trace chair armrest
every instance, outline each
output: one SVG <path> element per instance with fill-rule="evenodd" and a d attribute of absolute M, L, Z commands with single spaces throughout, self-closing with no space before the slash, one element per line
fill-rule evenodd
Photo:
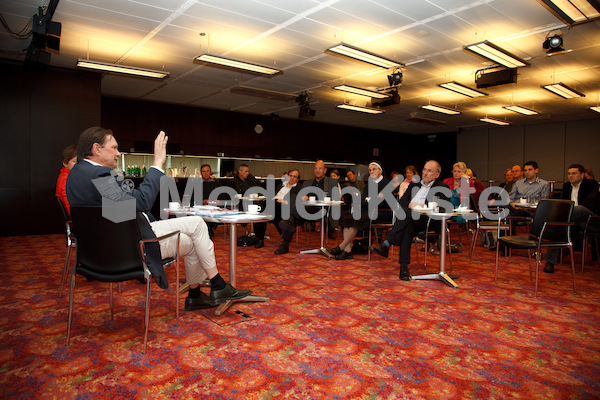
<path fill-rule="evenodd" d="M 180 231 L 178 230 L 162 236 L 155 238 L 143 238 L 139 241 L 141 245 L 154 242 L 157 242 L 165 239 L 171 237 L 180 233 Z"/>

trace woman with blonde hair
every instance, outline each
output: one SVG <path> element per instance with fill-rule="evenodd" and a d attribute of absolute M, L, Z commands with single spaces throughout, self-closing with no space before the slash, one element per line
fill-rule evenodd
<path fill-rule="evenodd" d="M 413 180 L 416 177 L 418 177 L 418 175 L 416 167 L 412 165 L 410 165 L 404 168 L 404 175 L 405 179 L 400 185 L 398 196 L 400 198 L 402 197 L 409 185 Z"/>

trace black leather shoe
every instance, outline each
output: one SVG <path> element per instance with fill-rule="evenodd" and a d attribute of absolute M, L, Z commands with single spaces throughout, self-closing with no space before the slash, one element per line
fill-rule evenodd
<path fill-rule="evenodd" d="M 289 252 L 289 247 L 282 244 L 278 247 L 279 248 L 275 250 L 274 254 L 281 255 L 281 254 L 285 254 Z"/>
<path fill-rule="evenodd" d="M 264 247 L 264 241 L 263 239 L 259 239 L 255 245 L 254 247 L 256 248 L 260 248 Z"/>
<path fill-rule="evenodd" d="M 380 245 L 374 246 L 370 246 L 369 249 L 373 252 L 383 257 L 387 258 L 389 253 L 389 247 L 386 246 L 382 243 L 378 244 Z"/>
<path fill-rule="evenodd" d="M 546 263 L 543 269 L 545 273 L 554 273 L 554 264 L 547 262 Z"/>
<path fill-rule="evenodd" d="M 410 281 L 411 279 L 409 271 L 407 266 L 401 266 L 399 276 L 400 280 L 406 281 Z"/>
<path fill-rule="evenodd" d="M 240 290 L 235 288 L 228 283 L 227 282 L 226 288 L 219 290 L 211 290 L 210 295 L 210 301 L 213 305 L 217 305 L 225 302 L 228 300 L 234 300 L 243 298 L 251 294 L 251 290 Z"/>
<path fill-rule="evenodd" d="M 199 292 L 201 293 L 199 297 L 193 298 L 187 297 L 185 300 L 185 311 L 193 311 L 197 310 L 210 308 L 215 307 L 215 304 L 212 304 L 208 296 L 203 292 Z"/>
<path fill-rule="evenodd" d="M 335 256 L 341 253 L 343 251 L 338 247 L 340 246 L 336 246 L 335 248 L 328 249 L 328 251 L 331 255 Z"/>
<path fill-rule="evenodd" d="M 284 231 L 290 232 L 294 232 L 296 231 L 296 227 L 291 220 L 281 220 L 279 224 L 279 227 Z"/>
<path fill-rule="evenodd" d="M 336 261 L 337 260 L 340 260 L 353 259 L 353 255 L 352 254 L 345 251 L 341 251 L 340 253 L 335 256 Z"/>

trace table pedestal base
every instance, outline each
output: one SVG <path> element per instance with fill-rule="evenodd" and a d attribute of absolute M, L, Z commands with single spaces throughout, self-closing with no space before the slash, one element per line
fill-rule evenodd
<path fill-rule="evenodd" d="M 449 274 L 447 274 L 444 272 L 440 272 L 438 273 L 432 274 L 428 274 L 412 276 L 411 279 L 414 280 L 439 280 L 445 283 L 454 288 L 458 288 L 458 286 L 454 281 Z M 453 277 L 456 279 L 457 277 L 458 276 Z"/>
<path fill-rule="evenodd" d="M 217 315 L 222 315 L 229 307 L 235 303 L 240 302 L 267 302 L 271 300 L 267 297 L 264 297 L 250 295 L 240 299 L 228 300 L 217 307 L 214 314 Z"/>

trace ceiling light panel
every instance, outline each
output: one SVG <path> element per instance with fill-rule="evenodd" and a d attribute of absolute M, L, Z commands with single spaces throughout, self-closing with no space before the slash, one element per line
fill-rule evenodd
<path fill-rule="evenodd" d="M 158 79 L 162 79 L 168 76 L 169 72 L 145 69 L 129 66 L 120 65 L 87 60 L 79 59 L 76 66 L 83 68 L 92 69 L 106 72 L 110 72 Z"/>
<path fill-rule="evenodd" d="M 504 49 L 488 41 L 484 41 L 463 47 L 463 50 L 508 68 L 513 68 L 529 66 L 530 64 Z"/>
<path fill-rule="evenodd" d="M 462 113 L 459 110 L 446 107 L 429 104 L 429 105 L 420 106 L 420 108 L 435 112 L 442 113 L 450 115 L 458 115 Z"/>
<path fill-rule="evenodd" d="M 383 99 L 391 96 L 387 94 L 366 89 L 364 89 L 344 84 L 342 85 L 334 86 L 333 89 L 339 90 L 347 92 L 354 94 L 372 98 Z"/>
<path fill-rule="evenodd" d="M 378 55 L 370 52 L 344 43 L 339 44 L 327 49 L 324 52 L 328 54 L 350 59 L 356 61 L 360 61 L 386 69 L 397 68 L 404 66 L 404 64 Z"/>
<path fill-rule="evenodd" d="M 570 25 L 577 23 L 586 22 L 600 17 L 600 2 L 597 0 L 537 0 L 560 19 Z"/>
<path fill-rule="evenodd" d="M 531 115 L 535 115 L 540 114 L 536 111 L 522 106 L 516 105 L 513 105 L 509 106 L 503 106 L 503 108 L 508 110 L 511 111 L 530 116 Z"/>
<path fill-rule="evenodd" d="M 511 123 L 507 121 L 503 120 L 500 120 L 488 117 L 483 118 L 479 119 L 480 121 L 492 124 L 503 126 L 511 125 Z"/>
<path fill-rule="evenodd" d="M 487 96 L 487 94 L 468 87 L 463 85 L 456 82 L 449 82 L 438 85 L 441 87 L 461 94 L 470 97 L 475 98 L 473 97 Z"/>
<path fill-rule="evenodd" d="M 561 82 L 562 83 L 558 83 L 546 85 L 542 85 L 541 87 L 549 91 L 566 99 L 570 99 L 574 98 L 585 97 L 585 94 L 577 91 L 569 87 Z"/>
<path fill-rule="evenodd" d="M 278 69 L 248 62 L 205 53 L 193 59 L 193 63 L 214 67 L 223 68 L 235 71 L 270 77 L 282 74 L 284 72 Z"/>
<path fill-rule="evenodd" d="M 336 106 L 337 108 L 342 109 L 360 112 L 372 114 L 381 114 L 385 112 L 385 110 L 377 108 L 367 107 L 358 106 L 347 104 L 341 104 Z"/>

